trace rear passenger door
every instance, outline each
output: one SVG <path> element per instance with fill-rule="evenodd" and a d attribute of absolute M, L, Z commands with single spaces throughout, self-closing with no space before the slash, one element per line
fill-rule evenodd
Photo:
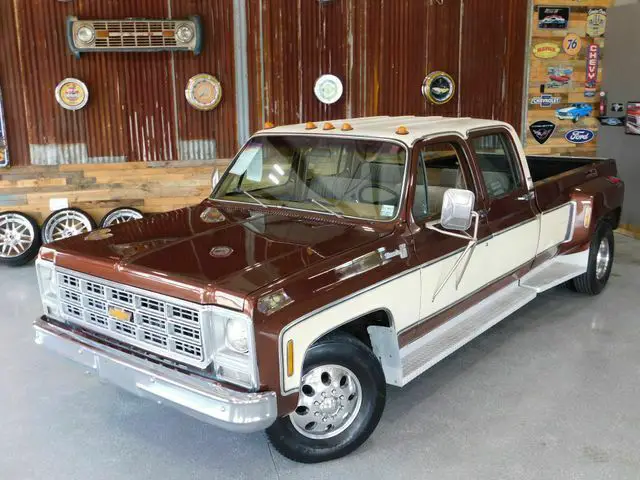
<path fill-rule="evenodd" d="M 481 186 L 485 209 L 479 213 L 486 222 L 493 236 L 483 253 L 486 257 L 487 276 L 497 279 L 517 271 L 525 271 L 529 269 L 536 254 L 539 232 L 539 225 L 533 192 L 529 190 L 511 134 L 505 129 L 486 129 L 473 132 L 470 136 L 468 142 L 474 156 L 476 173 L 481 180 Z"/>

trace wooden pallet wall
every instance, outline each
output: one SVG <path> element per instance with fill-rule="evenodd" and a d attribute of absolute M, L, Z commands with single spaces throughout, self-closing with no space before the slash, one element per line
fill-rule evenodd
<path fill-rule="evenodd" d="M 588 9 L 609 8 L 614 4 L 613 0 L 534 0 L 531 29 L 531 42 L 529 50 L 529 87 L 527 101 L 526 142 L 526 153 L 543 155 L 547 154 L 556 155 L 596 156 L 598 138 L 597 133 L 600 127 L 598 118 L 599 114 L 600 90 L 603 73 L 602 69 L 606 34 L 602 37 L 592 38 L 586 34 Z M 541 95 L 540 86 L 549 82 L 549 67 L 566 67 L 573 68 L 572 78 L 568 85 L 558 88 L 545 88 L 545 93 L 562 98 L 561 102 L 548 108 L 530 104 L 532 99 Z M 567 29 L 539 29 L 538 24 L 538 7 L 570 7 L 570 15 Z M 584 97 L 586 75 L 587 51 L 589 43 L 597 43 L 600 48 L 600 57 L 596 97 Z M 574 123 L 570 120 L 558 120 L 555 116 L 557 109 L 568 107 L 574 103 L 589 103 L 594 107 L 591 116 Z M 548 120 L 557 125 L 556 131 L 548 141 L 541 145 L 534 139 L 529 128 L 531 124 L 540 120 Z M 565 134 L 572 129 L 588 129 L 594 131 L 596 135 L 593 141 L 580 145 L 572 144 L 565 139 Z M 563 39 L 570 33 L 578 34 L 583 46 L 577 55 L 569 56 L 563 49 Z M 535 46 L 544 43 L 551 43 L 560 47 L 560 53 L 553 58 L 545 59 L 536 57 L 533 51 Z"/>
<path fill-rule="evenodd" d="M 198 203 L 210 193 L 212 173 L 217 169 L 222 173 L 228 164 L 228 160 L 207 161 L 135 162 L 113 164 L 98 164 L 18 167 L 0 170 L 0 212 L 14 210 L 32 215 L 40 224 L 50 213 L 50 200 L 66 198 L 70 207 L 82 208 L 98 222 L 111 209 L 123 206 L 134 207 L 146 213 L 163 212 Z"/>

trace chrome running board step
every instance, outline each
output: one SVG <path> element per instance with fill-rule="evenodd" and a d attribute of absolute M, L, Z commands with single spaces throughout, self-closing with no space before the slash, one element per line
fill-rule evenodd
<path fill-rule="evenodd" d="M 400 354 L 402 369 L 402 387 L 446 357 L 534 299 L 537 295 L 536 290 L 521 286 L 518 282 L 514 282 L 431 332 L 401 349 Z"/>
<path fill-rule="evenodd" d="M 556 257 L 546 262 L 522 277 L 520 281 L 521 286 L 533 289 L 539 294 L 561 284 L 586 272 L 586 267 L 588 260 L 588 251 L 582 253 L 569 256 L 564 256 Z"/>

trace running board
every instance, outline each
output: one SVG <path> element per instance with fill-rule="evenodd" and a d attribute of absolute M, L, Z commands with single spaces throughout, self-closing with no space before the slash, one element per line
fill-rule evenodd
<path fill-rule="evenodd" d="M 575 254 L 558 256 L 539 266 L 520 279 L 487 298 L 414 342 L 400 349 L 401 386 L 405 385 L 449 355 L 534 299 L 538 294 L 563 283 L 586 272 L 589 256 L 589 250 Z"/>
<path fill-rule="evenodd" d="M 401 349 L 400 354 L 403 375 L 402 380 L 402 387 L 446 357 L 534 299 L 537 295 L 535 290 L 521 286 L 516 282 L 496 293 L 419 339 Z"/>
<path fill-rule="evenodd" d="M 534 289 L 537 293 L 541 293 L 585 273 L 587 269 L 588 257 L 588 250 L 582 253 L 565 256 L 558 256 L 546 262 L 522 277 L 520 283 L 522 286 Z"/>

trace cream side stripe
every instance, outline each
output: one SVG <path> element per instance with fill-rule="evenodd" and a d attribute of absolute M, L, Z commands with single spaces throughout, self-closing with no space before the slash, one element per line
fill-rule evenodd
<path fill-rule="evenodd" d="M 420 306 L 420 272 L 416 270 L 411 273 L 402 276 L 350 299 L 337 304 L 314 315 L 288 329 L 283 335 L 280 343 L 281 361 L 281 376 L 287 371 L 283 367 L 286 363 L 282 348 L 289 340 L 293 340 L 294 346 L 294 371 L 292 377 L 284 376 L 282 384 L 284 393 L 297 390 L 301 376 L 302 366 L 307 349 L 319 338 L 323 335 L 354 319 L 376 310 L 388 310 L 395 321 L 406 319 L 413 324 L 419 320 Z"/>
<path fill-rule="evenodd" d="M 573 205 L 570 203 L 542 214 L 540 238 L 539 240 L 538 253 L 543 252 L 563 242 L 567 239 L 567 231 L 573 215 Z"/>

